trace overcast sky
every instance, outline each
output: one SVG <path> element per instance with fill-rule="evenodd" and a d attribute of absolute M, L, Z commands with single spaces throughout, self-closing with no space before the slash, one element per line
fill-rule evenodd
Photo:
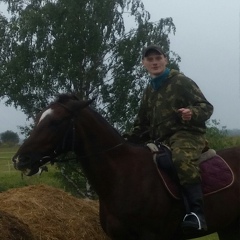
<path fill-rule="evenodd" d="M 230 129 L 236 128 L 240 129 L 240 0 L 142 0 L 146 10 L 150 12 L 151 16 L 151 21 L 157 21 L 161 18 L 172 17 L 176 28 L 176 34 L 171 37 L 170 49 L 179 54 L 181 58 L 180 68 L 183 73 L 194 80 L 199 86 L 206 97 L 213 105 L 215 109 L 212 118 L 220 121 L 221 126 L 225 126 Z M 19 132 L 17 125 L 25 125 L 25 115 L 20 111 L 9 107 L 5 107 L 3 102 L 0 102 L 0 133 L 9 130 Z"/>

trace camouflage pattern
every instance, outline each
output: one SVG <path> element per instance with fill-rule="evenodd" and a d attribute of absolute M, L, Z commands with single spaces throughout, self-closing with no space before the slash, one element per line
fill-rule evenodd
<path fill-rule="evenodd" d="M 209 119 L 213 111 L 213 106 L 208 102 L 195 82 L 181 73 L 175 70 L 171 70 L 167 80 L 164 83 L 156 92 L 149 83 L 144 92 L 137 117 L 134 123 L 134 126 L 131 132 L 128 136 L 129 140 L 139 143 L 146 142 L 150 140 L 167 141 L 173 152 L 173 159 L 179 173 L 179 178 L 182 183 L 199 180 L 199 175 L 198 168 L 195 163 L 201 152 L 204 147 L 204 135 L 206 131 L 205 121 Z M 177 110 L 181 108 L 188 108 L 192 110 L 192 117 L 190 121 L 183 121 Z"/>
<path fill-rule="evenodd" d="M 179 131 L 173 135 L 168 139 L 165 140 L 164 143 L 171 146 L 173 163 L 177 170 L 179 180 L 181 185 L 187 185 L 197 183 L 199 183 L 201 179 L 200 176 L 199 169 L 198 165 L 196 161 L 198 160 L 205 145 L 205 138 L 203 134 L 187 132 L 188 131 Z"/>

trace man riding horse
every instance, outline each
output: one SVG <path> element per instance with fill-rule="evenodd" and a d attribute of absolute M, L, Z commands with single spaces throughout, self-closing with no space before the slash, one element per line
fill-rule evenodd
<path fill-rule="evenodd" d="M 151 140 L 155 140 L 166 143 L 171 149 L 173 163 L 177 171 L 178 179 L 181 187 L 186 213 L 182 225 L 183 231 L 207 230 L 207 226 L 204 215 L 203 196 L 201 185 L 201 180 L 197 162 L 205 145 L 205 134 L 206 130 L 205 121 L 209 119 L 213 112 L 213 106 L 208 102 L 195 82 L 181 73 L 175 70 L 167 68 L 168 61 L 166 55 L 158 45 L 151 45 L 143 49 L 142 58 L 142 64 L 150 75 L 150 80 L 143 94 L 138 114 L 131 132 L 125 135 L 130 142 L 141 143 Z"/>

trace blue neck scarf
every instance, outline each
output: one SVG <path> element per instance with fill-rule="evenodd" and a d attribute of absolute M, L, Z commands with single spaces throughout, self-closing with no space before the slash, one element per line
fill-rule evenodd
<path fill-rule="evenodd" d="M 151 85 L 154 90 L 157 91 L 163 84 L 167 79 L 168 75 L 169 77 L 170 69 L 168 68 L 166 68 L 163 73 L 156 77 L 151 79 L 150 82 Z"/>

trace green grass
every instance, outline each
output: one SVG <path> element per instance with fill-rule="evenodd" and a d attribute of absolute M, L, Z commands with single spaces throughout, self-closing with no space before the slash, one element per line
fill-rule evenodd
<path fill-rule="evenodd" d="M 37 175 L 31 176 L 32 177 L 24 176 L 22 177 L 20 172 L 16 171 L 18 170 L 8 172 L 6 171 L 0 171 L 0 191 L 5 191 L 12 188 L 24 187 L 25 186 L 43 184 L 49 185 L 58 188 L 64 188 L 64 187 L 61 181 L 58 181 L 56 177 L 55 178 L 56 172 L 53 168 L 49 168 L 49 170 L 46 174 L 45 171 L 41 176 Z"/>

